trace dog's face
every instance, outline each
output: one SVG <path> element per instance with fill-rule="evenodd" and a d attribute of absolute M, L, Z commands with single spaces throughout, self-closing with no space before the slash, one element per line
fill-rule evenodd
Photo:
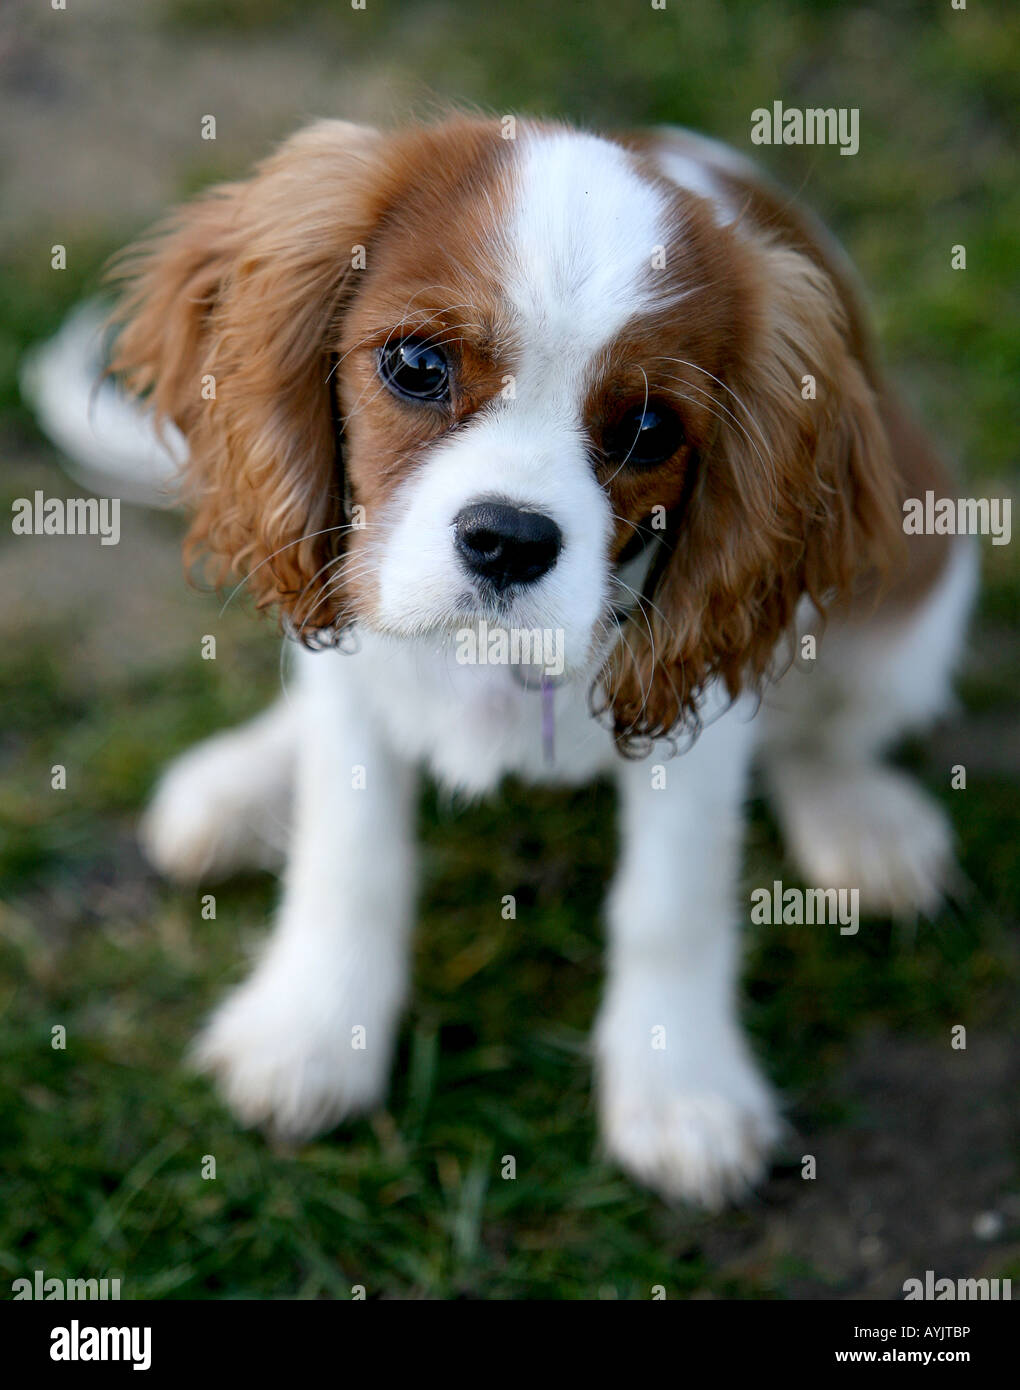
<path fill-rule="evenodd" d="M 485 617 L 511 627 L 562 631 L 567 668 L 586 668 L 615 608 L 631 607 L 631 597 L 614 578 L 616 562 L 638 526 L 676 508 L 684 494 L 693 453 L 712 436 L 711 381 L 726 365 L 726 335 L 740 315 L 739 297 L 707 206 L 641 174 L 624 148 L 577 134 L 524 132 L 514 145 L 484 127 L 451 152 L 439 146 L 381 227 L 340 335 L 338 371 L 351 492 L 380 523 L 351 534 L 352 592 L 361 621 L 407 637 Z"/>
<path fill-rule="evenodd" d="M 484 616 L 503 627 L 561 632 L 568 670 L 601 673 L 598 686 L 623 740 L 667 732 L 695 709 L 705 682 L 719 675 L 733 692 L 762 674 L 802 592 L 824 602 L 874 563 L 895 519 L 883 431 L 833 283 L 814 261 L 667 179 L 653 153 L 556 127 L 519 125 L 511 140 L 500 123 L 457 121 L 393 136 L 326 122 L 293 139 L 249 181 L 207 194 L 126 264 L 133 281 L 115 365 L 187 434 L 197 515 L 192 539 L 229 570 L 247 573 L 260 602 L 279 604 L 293 629 L 308 637 L 356 623 L 409 639 L 446 634 Z M 619 569 L 637 554 L 648 585 L 640 605 Z"/>

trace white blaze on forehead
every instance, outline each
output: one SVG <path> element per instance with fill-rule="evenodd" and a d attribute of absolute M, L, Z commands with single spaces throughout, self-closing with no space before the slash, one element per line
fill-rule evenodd
<path fill-rule="evenodd" d="M 638 174 L 627 151 L 609 141 L 583 133 L 525 130 L 519 139 L 506 251 L 506 292 L 526 349 L 538 343 L 580 365 L 612 340 L 633 316 L 652 307 L 655 301 L 654 251 L 668 240 L 669 210 L 661 189 Z"/>

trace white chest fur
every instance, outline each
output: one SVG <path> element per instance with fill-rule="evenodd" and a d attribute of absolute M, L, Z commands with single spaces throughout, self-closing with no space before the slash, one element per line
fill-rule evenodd
<path fill-rule="evenodd" d="M 354 694 L 362 711 L 369 711 L 393 747 L 405 756 L 422 761 L 445 786 L 475 794 L 492 789 L 510 772 L 536 782 L 569 783 L 585 782 L 611 766 L 614 756 L 611 735 L 590 716 L 587 681 L 568 681 L 551 692 L 551 710 L 543 714 L 543 696 L 537 688 L 524 688 L 509 665 L 459 665 L 452 645 L 394 641 L 365 632 L 353 654 L 302 654 L 302 679 L 313 686 L 340 681 Z M 542 733 L 552 731 L 551 758 Z"/>

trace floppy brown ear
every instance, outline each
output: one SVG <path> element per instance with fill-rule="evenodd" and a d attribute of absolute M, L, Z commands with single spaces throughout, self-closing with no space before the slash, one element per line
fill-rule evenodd
<path fill-rule="evenodd" d="M 133 392 L 150 394 L 157 415 L 177 423 L 187 439 L 190 459 L 184 488 L 196 510 L 186 553 L 209 555 L 211 580 L 223 584 L 231 574 L 246 574 L 259 607 L 277 603 L 292 625 L 327 625 L 342 613 L 342 593 L 327 593 L 330 563 L 343 547 L 343 480 L 331 405 L 330 356 L 350 282 L 356 247 L 363 245 L 375 216 L 376 153 L 381 137 L 373 130 L 337 121 L 322 121 L 289 140 L 245 182 L 222 185 L 186 205 L 149 240 L 127 253 L 113 272 L 128 288 L 116 317 L 122 324 L 112 365 Z"/>
<path fill-rule="evenodd" d="M 645 615 L 633 618 L 614 658 L 609 682 L 616 733 L 623 746 L 635 747 L 697 719 L 698 700 L 709 681 L 720 678 L 731 697 L 769 677 L 801 596 L 807 593 L 821 612 L 884 572 L 904 544 L 894 469 L 876 395 L 850 345 L 846 314 L 830 278 L 803 253 L 765 243 L 755 277 L 758 301 L 747 338 L 731 365 L 715 441 L 698 462 L 698 476 L 682 516 L 673 518 L 664 549 L 654 561 Z"/>

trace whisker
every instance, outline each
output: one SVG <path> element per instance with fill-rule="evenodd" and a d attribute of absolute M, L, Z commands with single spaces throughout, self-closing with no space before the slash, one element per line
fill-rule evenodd
<path fill-rule="evenodd" d="M 773 515 L 777 509 L 778 493 L 774 466 L 771 460 L 764 459 L 745 426 L 733 417 L 734 426 L 740 430 L 761 464 L 769 490 L 769 497 Z M 722 409 L 721 403 L 713 401 L 711 406 L 705 402 L 691 397 L 675 389 L 666 387 L 668 394 L 690 402 L 704 409 L 722 423 L 726 423 L 723 419 L 712 406 L 718 405 Z"/>
<path fill-rule="evenodd" d="M 340 563 L 349 557 L 343 551 L 339 554 L 332 557 L 323 564 L 311 577 L 302 588 L 297 597 L 302 597 L 320 575 L 330 568 Z M 367 524 L 363 526 L 351 529 L 358 529 L 362 530 L 367 529 Z"/>
<path fill-rule="evenodd" d="M 688 381 L 681 377 L 668 377 L 667 380 L 680 382 L 699 392 L 706 400 L 701 400 L 689 396 L 672 388 L 667 388 L 671 394 L 701 406 L 725 423 L 717 412 L 722 411 L 742 433 L 764 466 L 771 470 L 773 463 L 771 456 L 765 459 L 747 428 L 731 410 L 722 402 L 717 400 L 708 390 Z"/>
<path fill-rule="evenodd" d="M 632 454 L 640 436 L 640 418 L 634 439 L 625 457 L 603 486 L 609 487 L 614 480 L 626 465 Z M 647 407 L 649 399 L 649 381 L 643 367 L 640 368 L 644 381 L 645 394 L 642 410 L 642 415 Z"/>
<path fill-rule="evenodd" d="M 669 394 L 688 401 L 705 409 L 722 423 L 726 423 L 717 410 L 723 410 L 740 431 L 759 460 L 770 484 L 772 507 L 776 507 L 778 492 L 774 460 L 771 455 L 767 458 L 763 457 L 754 440 L 747 429 L 728 408 L 718 401 L 709 393 L 682 378 L 669 378 L 691 386 L 707 397 L 707 401 L 695 399 L 673 388 L 665 388 Z"/>
<path fill-rule="evenodd" d="M 771 453 L 769 443 L 756 418 L 745 403 L 727 383 L 698 364 L 671 356 L 665 355 L 660 355 L 652 360 L 673 362 L 678 365 L 684 365 L 702 373 L 714 381 L 730 394 L 755 426 L 762 443 L 766 450 Z"/>
<path fill-rule="evenodd" d="M 368 541 L 364 548 L 367 553 L 353 558 L 345 554 L 333 558 L 322 570 L 343 563 L 342 571 L 331 577 L 323 587 L 318 599 L 306 615 L 297 632 L 299 639 L 311 622 L 312 618 L 322 605 L 346 584 L 360 578 L 374 569 L 382 546 Z"/>
<path fill-rule="evenodd" d="M 221 609 L 219 616 L 222 617 L 230 603 L 236 595 L 249 581 L 256 572 L 287 549 L 311 539 L 335 532 L 356 529 L 349 522 L 340 525 L 324 528 L 316 532 L 304 534 L 291 541 L 284 544 L 253 567 L 231 591 Z"/>
<path fill-rule="evenodd" d="M 646 539 L 646 543 L 657 538 L 661 538 L 664 533 L 660 530 L 650 528 L 630 518 L 617 513 L 610 508 L 610 514 L 612 519 L 631 528 L 634 533 L 644 535 Z"/>
<path fill-rule="evenodd" d="M 677 637 L 676 631 L 666 618 L 660 609 L 647 596 L 640 593 L 627 584 L 615 574 L 610 574 L 610 579 L 635 598 L 635 606 L 643 611 L 646 604 L 657 615 L 670 635 L 675 638 Z"/>

